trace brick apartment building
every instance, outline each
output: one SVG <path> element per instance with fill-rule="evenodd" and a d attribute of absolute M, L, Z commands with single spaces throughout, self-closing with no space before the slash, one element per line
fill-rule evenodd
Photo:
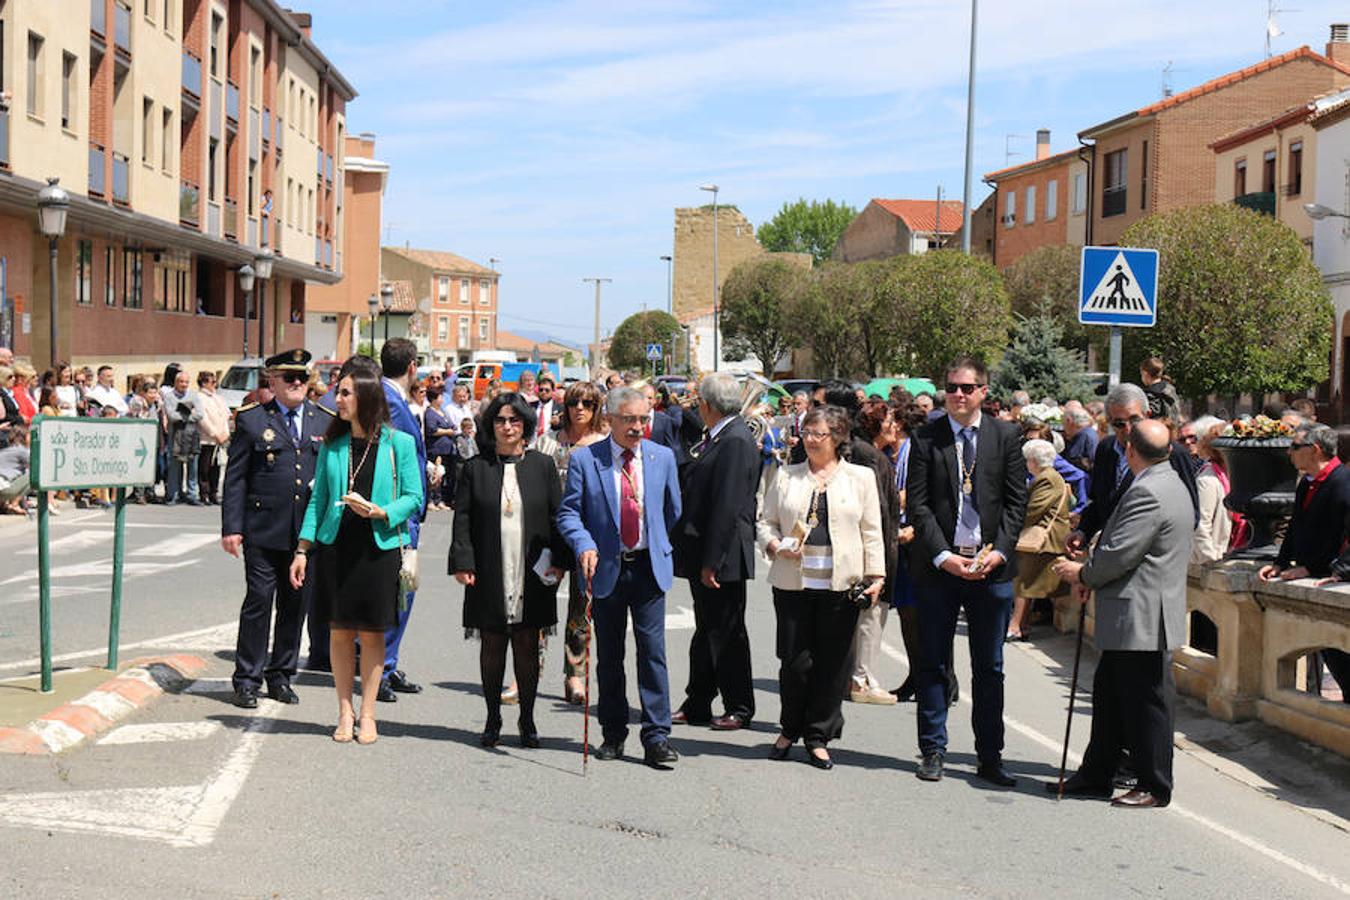
<path fill-rule="evenodd" d="M 64 0 L 58 3 L 0 0 L 0 339 L 43 368 L 53 356 L 82 363 L 110 362 L 128 371 L 155 371 L 172 358 L 194 369 L 219 369 L 239 358 L 247 325 L 255 354 L 302 342 L 306 284 L 337 282 L 342 266 L 332 247 L 341 227 L 342 168 L 332 154 L 343 142 L 345 107 L 356 92 L 310 39 L 310 16 L 285 10 L 272 0 Z M 50 295 L 47 241 L 36 230 L 35 198 L 47 177 L 56 177 L 71 199 L 66 231 L 58 246 L 58 348 L 49 347 Z M 258 283 L 249 321 L 236 270 L 266 250 L 276 255 L 271 280 Z"/>
<path fill-rule="evenodd" d="M 1049 130 L 1037 131 L 1036 157 L 1031 161 L 986 174 L 983 180 L 994 188 L 994 194 L 980 205 L 994 220 L 988 251 L 991 261 L 1005 271 L 1031 250 L 1048 245 L 1084 245 L 1087 233 L 1088 165 L 1084 158 L 1089 152 L 1081 147 L 1051 155 Z"/>
<path fill-rule="evenodd" d="M 962 224 L 964 207 L 962 201 L 946 200 L 939 204 L 938 200 L 886 199 L 874 198 L 848 225 L 836 243 L 832 258 L 839 262 L 853 262 L 922 253 L 946 245 L 951 236 L 959 232 Z"/>
<path fill-rule="evenodd" d="M 496 349 L 498 306 L 498 272 L 452 253 L 403 247 L 383 247 L 381 251 L 381 266 L 384 279 L 409 281 L 420 305 L 422 299 L 428 299 L 428 362 L 435 365 L 470 361 L 473 351 Z"/>

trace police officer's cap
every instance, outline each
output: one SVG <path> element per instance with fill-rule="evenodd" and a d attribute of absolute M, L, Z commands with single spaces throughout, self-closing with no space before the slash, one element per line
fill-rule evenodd
<path fill-rule="evenodd" d="M 313 354 L 301 348 L 281 352 L 266 359 L 264 364 L 268 370 L 279 373 L 291 371 L 307 373 Z"/>

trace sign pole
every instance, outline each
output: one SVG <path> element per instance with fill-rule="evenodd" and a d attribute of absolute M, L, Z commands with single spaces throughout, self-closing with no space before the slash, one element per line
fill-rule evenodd
<path fill-rule="evenodd" d="M 126 494 L 126 487 L 119 487 L 116 494 L 115 507 L 115 522 L 110 613 L 107 663 L 106 669 L 116 671 L 118 664 L 120 617 L 122 598 Z"/>
<path fill-rule="evenodd" d="M 1109 338 L 1109 374 L 1108 383 L 1109 387 L 1115 387 L 1120 383 L 1122 366 L 1122 339 L 1123 333 L 1121 327 L 1112 325 L 1110 329 Z"/>
<path fill-rule="evenodd" d="M 53 692 L 52 679 L 52 657 L 51 636 L 49 526 L 49 507 L 48 492 L 38 491 L 38 526 L 39 603 L 41 672 L 41 693 L 49 693 Z"/>

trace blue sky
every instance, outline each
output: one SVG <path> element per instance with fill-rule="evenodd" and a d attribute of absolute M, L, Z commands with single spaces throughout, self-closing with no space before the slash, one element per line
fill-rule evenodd
<path fill-rule="evenodd" d="M 500 258 L 502 329 L 539 330 L 576 343 L 590 339 L 593 293 L 583 276 L 607 276 L 602 323 L 607 330 L 644 305 L 664 307 L 674 208 L 707 202 L 698 185 L 710 180 L 759 227 L 787 200 L 832 198 L 862 208 L 871 197 L 961 196 L 969 13 L 966 0 L 843 0 L 839 2 L 465 2 L 446 0 L 315 0 L 314 39 L 361 93 L 348 110 L 349 130 L 376 132 L 378 155 L 392 166 L 384 213 L 388 242 L 453 251 L 482 263 Z M 1263 58 L 1266 0 L 986 0 L 981 4 L 976 106 L 975 203 L 987 193 L 979 175 L 1031 157 L 1036 128 L 1050 128 L 1055 152 L 1075 146 L 1075 132 L 1153 101 L 1161 95 L 1164 67 L 1172 63 L 1171 85 L 1177 92 Z M 1322 51 L 1332 22 L 1350 20 L 1345 3 L 1299 0 L 1297 10 L 1277 15 L 1276 54 L 1307 44 Z"/>

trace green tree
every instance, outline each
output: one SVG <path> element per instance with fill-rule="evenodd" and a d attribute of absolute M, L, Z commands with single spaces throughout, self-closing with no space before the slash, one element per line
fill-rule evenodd
<path fill-rule="evenodd" d="M 1038 248 L 1021 257 L 1003 276 L 1013 314 L 1027 318 L 1052 317 L 1061 327 L 1064 345 L 1086 350 L 1090 339 L 1105 342 L 1105 328 L 1081 325 L 1077 317 L 1081 248 L 1068 245 L 1052 245 Z"/>
<path fill-rule="evenodd" d="M 1190 397 L 1304 390 L 1328 377 L 1333 308 L 1319 272 L 1294 230 L 1271 217 L 1229 204 L 1185 208 L 1148 217 L 1132 225 L 1122 236 L 1121 245 L 1159 249 L 1158 321 L 1153 329 L 1125 329 L 1125 358 L 1133 361 L 1154 353 L 1163 357 L 1180 393 Z"/>
<path fill-rule="evenodd" d="M 1037 316 L 1029 318 L 1020 318 L 1014 329 L 1012 343 L 991 374 L 991 387 L 994 395 L 1005 399 L 1015 390 L 1026 390 L 1034 401 L 1049 395 L 1060 400 L 1073 399 L 1086 400 L 1093 394 L 1093 384 L 1087 376 L 1084 360 L 1080 351 L 1067 348 L 1062 345 L 1063 336 L 1059 322 L 1050 316 Z"/>
<path fill-rule="evenodd" d="M 620 323 L 613 333 L 607 358 L 610 368 L 640 370 L 647 366 L 646 348 L 649 343 L 660 343 L 666 351 L 672 347 L 676 336 L 681 333 L 681 326 L 675 318 L 663 311 L 645 311 L 631 315 Z"/>
<path fill-rule="evenodd" d="M 851 374 L 855 370 L 857 355 L 857 323 L 850 304 L 840 300 L 853 295 L 854 267 L 846 264 L 828 263 L 822 267 L 812 270 L 799 291 L 789 300 L 786 311 L 789 333 L 799 346 L 809 347 L 813 352 L 816 376 L 820 378 L 835 377 Z"/>
<path fill-rule="evenodd" d="M 777 359 L 794 345 L 787 326 L 785 309 L 791 296 L 800 290 L 807 274 L 805 270 L 781 258 L 761 257 L 742 262 L 732 269 L 722 287 L 720 311 L 722 337 L 725 343 L 726 356 L 733 358 L 752 356 L 760 360 L 762 374 L 771 378 Z"/>
<path fill-rule="evenodd" d="M 902 342 L 908 356 L 908 372 L 941 378 L 949 361 L 960 354 L 974 356 L 991 365 L 998 361 L 1007 345 L 1009 329 L 1012 323 L 1008 298 L 998 271 L 986 259 L 966 255 L 954 250 L 935 250 L 912 258 L 895 269 L 892 288 L 897 303 L 903 303 Z"/>
<path fill-rule="evenodd" d="M 811 254 L 815 264 L 819 265 L 830 259 L 837 240 L 857 214 L 857 210 L 845 204 L 827 200 L 823 202 L 801 199 L 795 202 L 785 203 L 773 218 L 761 225 L 757 233 L 758 240 L 765 249 L 774 252 L 802 252 Z"/>

